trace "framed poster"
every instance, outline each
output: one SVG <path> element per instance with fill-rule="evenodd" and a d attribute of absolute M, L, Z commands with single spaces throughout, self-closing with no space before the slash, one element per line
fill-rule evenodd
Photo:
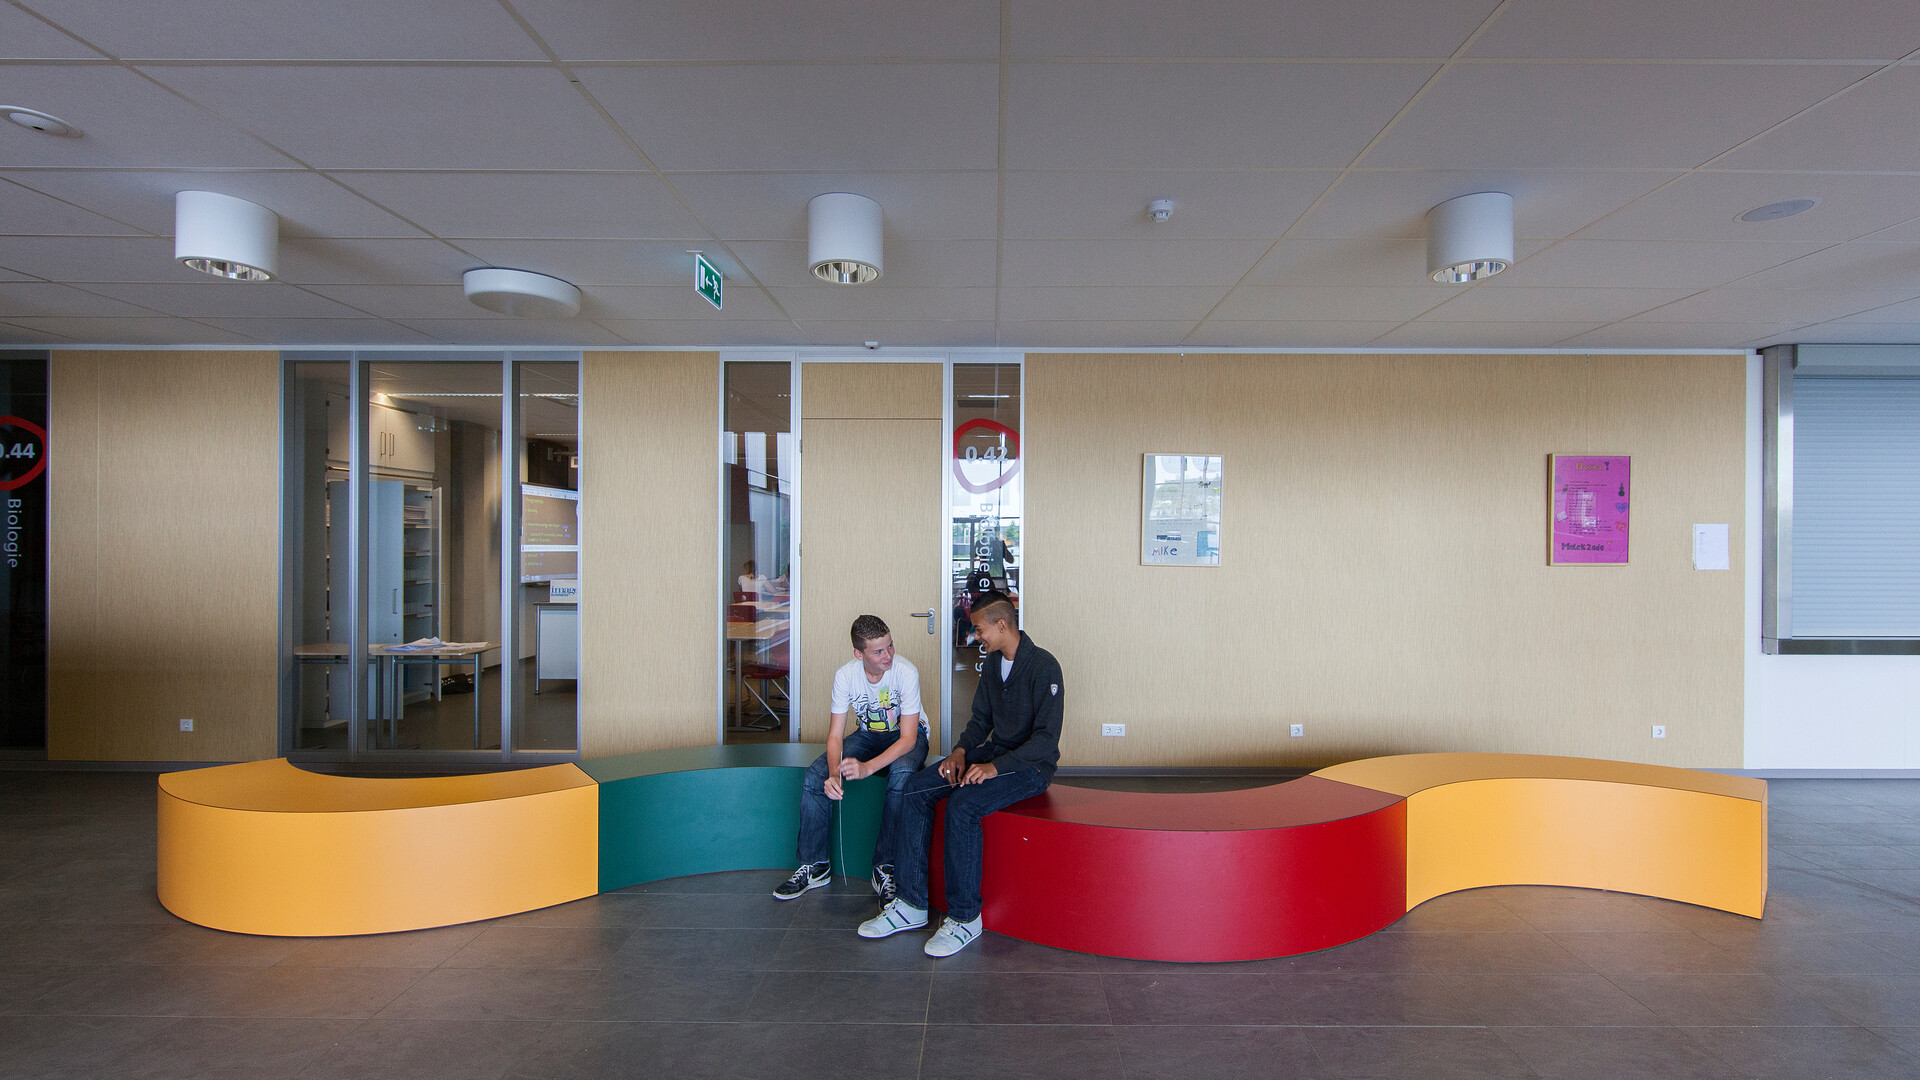
<path fill-rule="evenodd" d="M 1142 565 L 1220 566 L 1220 535 L 1223 458 L 1218 455 L 1166 454 L 1145 454 L 1143 473 L 1141 556 Z"/>
<path fill-rule="evenodd" d="M 1630 457 L 1609 455 L 1554 455 L 1550 455 L 1549 530 L 1549 565 L 1624 565 L 1629 562 L 1630 512 L 1632 493 Z"/>

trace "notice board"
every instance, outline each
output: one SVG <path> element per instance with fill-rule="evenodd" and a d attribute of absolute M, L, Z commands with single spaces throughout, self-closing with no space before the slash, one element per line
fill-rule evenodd
<path fill-rule="evenodd" d="M 1630 457 L 1617 455 L 1554 455 L 1550 455 L 1549 558 L 1550 565 L 1624 565 L 1629 562 L 1630 514 L 1632 492 Z"/>

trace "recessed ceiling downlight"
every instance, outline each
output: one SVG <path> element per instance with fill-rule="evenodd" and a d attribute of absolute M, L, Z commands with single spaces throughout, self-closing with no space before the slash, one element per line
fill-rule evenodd
<path fill-rule="evenodd" d="M 489 311 L 520 318 L 562 319 L 577 316 L 581 305 L 581 295 L 577 287 L 561 279 L 526 271 L 500 268 L 485 268 L 467 271 L 463 276 L 464 294 L 469 301 Z"/>
<path fill-rule="evenodd" d="M 17 106 L 0 106 L 0 113 L 8 121 L 35 131 L 59 137 L 77 138 L 82 134 L 78 128 L 59 118 L 38 110 Z"/>
<path fill-rule="evenodd" d="M 1821 200 L 1814 198 L 1799 198 L 1767 204 L 1738 215 L 1737 220 L 1752 223 L 1778 220 L 1798 215 L 1816 207 Z"/>
<path fill-rule="evenodd" d="M 253 203 L 214 192 L 188 190 L 175 193 L 175 259 L 194 270 L 230 280 L 257 282 L 272 280 L 277 270 L 278 218 L 271 210 Z"/>

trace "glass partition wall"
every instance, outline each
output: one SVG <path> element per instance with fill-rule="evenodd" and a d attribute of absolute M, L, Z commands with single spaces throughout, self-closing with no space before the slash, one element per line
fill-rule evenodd
<path fill-rule="evenodd" d="M 286 363 L 282 683 L 283 744 L 291 756 L 335 760 L 512 760 L 517 754 L 577 753 L 578 562 L 578 353 L 386 352 L 293 354 Z"/>
<path fill-rule="evenodd" d="M 950 588 L 953 633 L 948 716 L 967 717 L 988 653 L 976 641 L 968 615 L 976 598 L 989 588 L 1004 591 L 1018 607 L 1022 590 L 1020 553 L 1023 512 L 1023 478 L 1021 474 L 1022 365 L 1015 363 L 957 363 L 952 364 L 952 447 Z"/>
<path fill-rule="evenodd" d="M 724 363 L 723 376 L 721 603 L 725 606 L 725 658 L 722 693 L 724 709 L 723 742 L 783 742 L 792 739 L 793 678 L 792 597 L 799 589 L 792 561 L 795 449 L 791 428 L 792 362 L 745 361 Z"/>

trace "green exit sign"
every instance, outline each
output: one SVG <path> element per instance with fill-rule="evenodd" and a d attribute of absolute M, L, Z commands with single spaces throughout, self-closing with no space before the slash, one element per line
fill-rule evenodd
<path fill-rule="evenodd" d="M 695 263 L 694 272 L 696 292 L 718 310 L 722 308 L 722 275 L 702 254 L 695 252 Z"/>

